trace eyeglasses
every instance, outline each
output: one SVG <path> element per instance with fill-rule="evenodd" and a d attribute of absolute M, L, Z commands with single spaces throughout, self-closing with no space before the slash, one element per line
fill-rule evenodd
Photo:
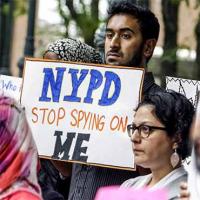
<path fill-rule="evenodd" d="M 127 129 L 129 137 L 132 137 L 136 129 L 137 129 L 139 134 L 141 138 L 148 138 L 149 136 L 153 131 L 154 130 L 166 130 L 166 128 L 164 127 L 159 127 L 146 125 L 142 124 L 138 126 L 137 126 L 134 124 L 129 124 L 128 126 L 127 124 Z"/>

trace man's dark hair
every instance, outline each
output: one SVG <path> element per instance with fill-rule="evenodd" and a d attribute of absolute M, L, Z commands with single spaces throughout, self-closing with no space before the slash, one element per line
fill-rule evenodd
<path fill-rule="evenodd" d="M 154 39 L 158 40 L 159 33 L 160 27 L 158 20 L 154 14 L 147 8 L 139 6 L 129 0 L 121 0 L 117 1 L 112 1 L 111 5 L 109 6 L 108 13 L 108 21 L 109 21 L 111 17 L 117 14 L 127 14 L 131 15 L 138 20 L 143 38 L 144 41 L 148 39 Z"/>
<path fill-rule="evenodd" d="M 189 154 L 188 141 L 189 143 L 189 132 L 193 117 L 194 113 L 194 107 L 190 101 L 183 95 L 172 90 L 167 90 L 169 91 L 158 92 L 151 94 L 145 96 L 142 102 L 141 102 L 136 110 L 140 107 L 144 105 L 153 105 L 155 108 L 155 113 L 158 118 L 162 124 L 166 127 L 167 133 L 169 137 L 172 137 L 180 135 L 181 139 L 181 141 L 177 149 L 177 151 L 182 157 L 182 159 L 185 159 Z"/>

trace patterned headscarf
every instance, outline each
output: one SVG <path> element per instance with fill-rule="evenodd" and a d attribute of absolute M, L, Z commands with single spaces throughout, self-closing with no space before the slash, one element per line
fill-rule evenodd
<path fill-rule="evenodd" d="M 26 119 L 24 110 L 11 98 L 7 97 L 0 96 L 0 200 L 18 191 L 26 191 L 36 195 L 40 196 L 40 188 L 37 181 L 37 177 L 38 157 L 36 146 L 32 137 L 32 135 Z"/>
<path fill-rule="evenodd" d="M 74 39 L 67 38 L 65 39 L 61 39 L 49 44 L 48 48 L 46 52 L 53 52 L 58 55 L 59 59 L 61 59 L 67 61 L 77 62 L 94 63 L 102 63 L 102 59 L 100 55 L 95 49 L 88 45 L 79 41 Z"/>

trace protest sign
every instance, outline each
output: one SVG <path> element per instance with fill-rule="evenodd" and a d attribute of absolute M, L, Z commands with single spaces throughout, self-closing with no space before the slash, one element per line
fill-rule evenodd
<path fill-rule="evenodd" d="M 2 75 L 0 75 L 0 88 L 1 94 L 5 95 L 6 96 L 12 97 L 13 98 L 17 100 L 15 101 L 19 101 L 20 97 L 21 91 L 22 78 L 10 76 Z"/>
<path fill-rule="evenodd" d="M 139 102 L 142 86 L 144 71 L 143 69 L 136 69 L 125 67 L 115 67 L 100 65 L 96 66 L 91 64 L 72 63 L 59 61 L 30 59 L 26 59 L 22 91 L 21 102 L 25 107 L 28 120 L 36 142 L 40 156 L 44 156 L 49 158 L 73 161 L 91 164 L 130 169 L 134 167 L 134 162 L 132 149 L 132 145 L 128 136 L 126 129 L 127 124 L 132 122 L 133 118 L 134 110 Z"/>
<path fill-rule="evenodd" d="M 95 200 L 167 200 L 167 192 L 163 189 L 164 190 L 160 189 L 155 191 L 151 191 L 145 188 L 141 189 L 125 188 L 114 187 L 110 186 L 111 187 L 104 187 L 99 189 L 95 198 Z"/>
<path fill-rule="evenodd" d="M 173 77 L 166 77 L 166 89 L 171 89 L 182 94 L 188 98 L 194 106 L 196 109 L 197 105 L 197 94 L 200 89 L 200 81 L 195 80 L 185 79 Z"/>

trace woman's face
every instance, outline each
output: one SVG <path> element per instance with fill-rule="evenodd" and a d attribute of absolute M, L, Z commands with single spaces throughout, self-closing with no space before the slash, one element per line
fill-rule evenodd
<path fill-rule="evenodd" d="M 168 165 L 170 165 L 170 157 L 173 152 L 172 147 L 173 147 L 173 143 L 172 138 L 171 138 L 167 135 L 166 130 L 151 129 L 150 134 L 147 138 L 142 138 L 139 133 L 137 128 L 133 134 L 131 138 L 131 139 L 133 143 L 133 149 L 135 156 L 135 162 L 136 164 L 145 168 L 155 169 Z M 165 127 L 160 121 L 157 117 L 154 110 L 155 109 L 153 105 L 142 105 L 137 111 L 135 115 L 134 122 L 133 122 L 137 127 L 141 125 L 145 125 L 157 127 Z"/>

